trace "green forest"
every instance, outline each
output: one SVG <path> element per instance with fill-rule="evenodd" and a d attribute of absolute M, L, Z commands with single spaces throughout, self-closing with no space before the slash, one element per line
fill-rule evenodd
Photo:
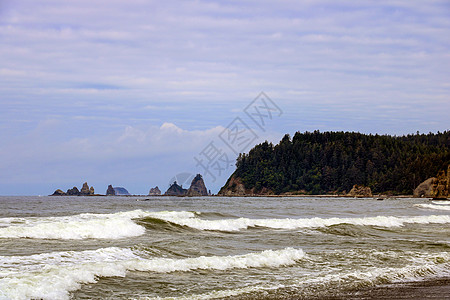
<path fill-rule="evenodd" d="M 240 154 L 236 163 L 236 169 L 233 176 L 240 178 L 247 189 L 253 189 L 257 193 L 265 188 L 276 194 L 290 192 L 312 194 L 341 194 L 349 191 L 354 184 L 364 185 L 370 187 L 373 193 L 383 193 L 395 195 L 402 194 L 412 194 L 415 187 L 428 178 L 435 176 L 440 170 L 445 169 L 450 162 L 450 131 L 425 134 L 415 134 L 400 136 L 362 134 L 355 132 L 315 132 L 298 132 L 292 137 L 287 133 L 276 146 L 266 141 L 256 146 L 246 154 Z"/>

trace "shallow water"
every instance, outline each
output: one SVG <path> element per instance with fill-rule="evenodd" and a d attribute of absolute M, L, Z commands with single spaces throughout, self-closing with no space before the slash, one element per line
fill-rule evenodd
<path fill-rule="evenodd" d="M 199 198 L 157 197 L 153 198 L 137 197 L 0 197 L 0 299 L 77 299 L 110 298 L 119 299 L 186 298 L 207 299 L 229 297 L 251 298 L 306 297 L 327 297 L 344 295 L 349 291 L 398 282 L 406 282 L 444 278 L 450 276 L 450 204 L 446 202 L 432 202 L 425 199 L 391 199 L 385 200 L 342 198 L 233 198 L 219 197 Z"/>

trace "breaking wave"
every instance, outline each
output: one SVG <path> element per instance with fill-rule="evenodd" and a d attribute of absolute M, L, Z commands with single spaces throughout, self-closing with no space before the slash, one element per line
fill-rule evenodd
<path fill-rule="evenodd" d="M 25 238 L 48 239 L 118 239 L 139 236 L 145 233 L 145 228 L 132 220 L 149 216 L 153 216 L 160 219 L 171 218 L 187 218 L 194 217 L 196 214 L 189 212 L 162 212 L 152 213 L 139 210 L 122 212 L 111 214 L 84 214 L 69 216 L 58 217 L 20 218 L 0 218 L 0 238 Z"/>
<path fill-rule="evenodd" d="M 442 204 L 443 205 L 433 204 L 415 204 L 414 206 L 416 207 L 428 209 L 437 210 L 446 210 L 450 211 L 450 205 L 446 205 Z"/>
<path fill-rule="evenodd" d="M 76 252 L 72 251 L 41 254 L 29 256 L 1 257 L 0 272 L 0 299 L 69 299 L 69 293 L 80 288 L 81 284 L 97 282 L 99 277 L 109 277 L 114 276 L 125 277 L 128 271 L 135 271 L 165 273 L 180 271 L 185 272 L 198 269 L 211 270 L 224 270 L 236 268 L 252 268 L 275 267 L 292 265 L 305 257 L 305 253 L 300 249 L 287 248 L 282 250 L 268 250 L 257 253 L 222 257 L 218 256 L 187 258 L 182 259 L 162 258 L 143 259 L 135 254 L 130 249 L 114 248 L 101 249 Z M 17 262 L 26 262 L 18 267 Z"/>
<path fill-rule="evenodd" d="M 305 228 L 318 228 L 344 224 L 364 226 L 399 227 L 408 224 L 429 224 L 433 223 L 442 224 L 450 223 L 450 215 L 415 216 L 405 217 L 383 216 L 356 218 L 333 218 L 269 219 L 232 218 L 209 220 L 200 218 L 202 213 L 182 211 L 169 211 L 151 212 L 139 210 L 109 214 L 84 214 L 60 217 L 18 218 L 0 218 L 0 238 L 24 238 L 47 239 L 117 239 L 140 236 L 144 234 L 146 229 L 155 230 L 180 230 L 184 227 L 199 230 L 226 231 L 238 231 L 253 227 L 259 227 L 291 230 Z M 425 208 L 449 210 L 450 206 L 426 204 Z"/>
<path fill-rule="evenodd" d="M 384 216 L 357 218 L 317 218 L 291 219 L 257 219 L 241 218 L 235 219 L 205 220 L 192 216 L 187 218 L 178 216 L 166 218 L 164 220 L 180 225 L 202 230 L 233 231 L 237 231 L 253 227 L 263 227 L 277 229 L 289 229 L 287 230 L 306 228 L 316 228 L 325 227 L 342 224 L 346 224 L 366 226 L 395 227 L 400 227 L 406 224 L 425 224 L 436 223 L 441 224 L 450 223 L 450 216 L 444 215 L 433 215 L 429 216 L 398 217 L 392 216 Z"/>

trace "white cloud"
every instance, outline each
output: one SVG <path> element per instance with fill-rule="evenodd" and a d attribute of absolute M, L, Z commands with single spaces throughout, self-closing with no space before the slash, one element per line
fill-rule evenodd
<path fill-rule="evenodd" d="M 423 132 L 442 130 L 448 125 L 450 60 L 449 50 L 450 22 L 448 1 L 330 1 L 236 1 L 228 2 L 206 1 L 96 1 L 16 0 L 0 2 L 0 138 L 7 143 L 0 144 L 0 166 L 9 166 L 18 181 L 38 177 L 39 171 L 33 171 L 20 161 L 46 169 L 41 162 L 55 162 L 52 168 L 61 169 L 56 163 L 70 161 L 71 156 L 84 161 L 102 161 L 144 159 L 153 166 L 164 156 L 174 159 L 184 155 L 190 159 L 193 153 L 233 118 L 261 91 L 267 92 L 286 113 L 274 125 L 277 132 L 293 132 L 297 130 L 338 129 L 400 134 L 419 130 Z M 47 133 L 35 130 L 47 120 L 55 120 L 59 125 L 48 128 Z"/>

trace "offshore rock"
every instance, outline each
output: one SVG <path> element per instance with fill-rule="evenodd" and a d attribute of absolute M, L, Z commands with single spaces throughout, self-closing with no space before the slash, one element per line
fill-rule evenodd
<path fill-rule="evenodd" d="M 114 187 L 115 195 L 120 196 L 127 196 L 131 194 L 127 191 L 128 190 L 122 187 Z"/>
<path fill-rule="evenodd" d="M 184 196 L 186 195 L 188 190 L 183 188 L 181 187 L 183 186 L 178 185 L 176 181 L 174 181 L 174 183 L 170 185 L 170 186 L 164 195 L 171 196 Z"/>
<path fill-rule="evenodd" d="M 80 196 L 81 195 L 85 196 L 90 194 L 90 189 L 88 184 L 86 183 L 88 182 L 85 182 L 82 187 L 80 192 Z"/>
<path fill-rule="evenodd" d="M 115 195 L 115 191 L 113 187 L 111 186 L 113 185 L 109 185 L 107 189 L 106 194 L 108 196 L 113 196 Z"/>
<path fill-rule="evenodd" d="M 79 196 L 80 194 L 80 192 L 77 187 L 73 187 L 72 189 L 68 189 L 66 193 L 67 195 L 72 196 Z"/>
<path fill-rule="evenodd" d="M 92 185 L 89 190 L 89 195 L 94 195 L 95 193 L 94 187 Z"/>
<path fill-rule="evenodd" d="M 157 196 L 161 195 L 161 192 L 159 188 L 158 187 L 157 185 L 155 188 L 151 188 L 148 195 L 151 196 Z"/>
<path fill-rule="evenodd" d="M 62 189 L 58 189 L 50 196 L 64 196 L 67 194 L 61 190 Z"/>
<path fill-rule="evenodd" d="M 208 194 L 208 192 L 202 177 L 201 174 L 197 174 L 192 181 L 190 187 L 187 192 L 187 196 L 207 196 Z"/>
<path fill-rule="evenodd" d="M 372 197 L 372 192 L 370 188 L 371 187 L 366 187 L 362 185 L 354 185 L 350 192 L 346 195 L 352 197 Z"/>

